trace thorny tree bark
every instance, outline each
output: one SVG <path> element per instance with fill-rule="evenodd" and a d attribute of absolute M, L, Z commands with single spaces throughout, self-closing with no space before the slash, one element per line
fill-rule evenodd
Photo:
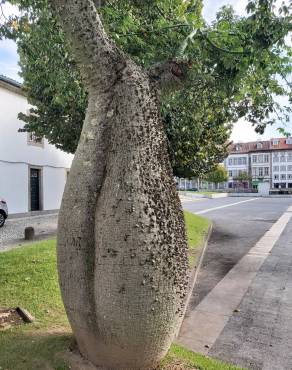
<path fill-rule="evenodd" d="M 182 75 L 179 65 L 172 61 L 157 65 L 148 71 L 144 71 L 126 56 L 110 41 L 105 33 L 96 9 L 96 3 L 91 0 L 48 0 L 72 45 L 89 97 L 88 109 L 80 141 L 66 187 L 59 217 L 58 246 L 58 267 L 62 294 L 67 314 L 82 355 L 94 364 L 113 369 L 150 369 L 166 354 L 181 322 L 188 282 L 187 248 L 182 210 L 173 179 L 166 147 L 166 140 L 159 114 L 159 91 L 166 87 L 172 87 L 180 82 Z"/>

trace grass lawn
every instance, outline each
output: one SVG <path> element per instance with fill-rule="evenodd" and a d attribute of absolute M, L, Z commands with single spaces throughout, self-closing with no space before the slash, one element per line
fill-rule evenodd
<path fill-rule="evenodd" d="M 195 191 L 190 191 L 191 193 L 196 194 L 205 195 L 209 196 L 213 194 L 217 194 L 219 192 L 213 191 L 199 191 L 193 192 Z"/>
<path fill-rule="evenodd" d="M 60 295 L 56 269 L 55 240 L 49 240 L 33 244 L 29 246 L 7 252 L 0 253 L 0 307 L 15 307 L 20 306 L 26 309 L 36 317 L 37 321 L 32 324 L 13 327 L 5 331 L 0 331 L 0 370 L 68 370 L 69 368 L 62 358 L 62 354 L 68 347 L 73 339 L 64 310 Z M 182 369 L 219 370 L 235 370 L 235 367 L 222 364 L 174 345 L 162 365 L 162 369 L 170 369 L 171 363 L 182 364 Z M 189 243 L 193 251 L 200 245 L 202 236 L 208 228 L 208 221 L 200 217 L 186 213 Z"/>
<path fill-rule="evenodd" d="M 185 191 L 186 190 L 180 190 L 180 192 L 183 196 L 186 192 L 186 194 L 191 193 L 189 194 L 200 195 L 210 196 L 214 194 L 218 194 L 220 192 L 216 191 L 210 191 L 206 190 L 205 192 L 204 190 L 198 191 L 193 191 L 189 190 Z"/>
<path fill-rule="evenodd" d="M 201 250 L 202 244 L 204 237 L 207 233 L 210 225 L 210 221 L 205 218 L 186 211 L 184 212 L 187 229 L 187 233 L 189 248 L 190 255 L 189 256 L 190 265 L 193 266 L 196 262 Z"/>
<path fill-rule="evenodd" d="M 218 194 L 214 191 L 200 191 L 195 193 L 205 195 L 209 195 Z"/>

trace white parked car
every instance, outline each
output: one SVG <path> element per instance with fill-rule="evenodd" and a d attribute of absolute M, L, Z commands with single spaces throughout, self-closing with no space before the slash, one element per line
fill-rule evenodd
<path fill-rule="evenodd" d="M 0 198 L 0 227 L 3 227 L 8 216 L 8 209 L 7 204 L 5 200 Z"/>

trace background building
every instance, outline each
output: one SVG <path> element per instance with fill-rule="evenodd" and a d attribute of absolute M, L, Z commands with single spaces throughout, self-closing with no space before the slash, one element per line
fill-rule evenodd
<path fill-rule="evenodd" d="M 36 137 L 33 134 L 19 131 L 23 126 L 23 122 L 17 118 L 19 112 L 27 112 L 30 107 L 19 83 L 9 79 L 0 75 L 0 191 L 0 198 L 2 197 L 7 201 L 10 213 L 22 213 L 32 211 L 59 209 L 68 173 L 72 162 L 73 156 L 65 153 L 50 144 L 45 139 Z"/>
<path fill-rule="evenodd" d="M 244 143 L 235 143 L 230 146 L 229 155 L 224 162 L 224 164 L 229 174 L 228 188 L 236 188 L 240 186 L 245 188 L 250 187 L 257 189 L 259 184 L 268 183 L 271 189 L 292 189 L 292 138 L 276 138 L 266 141 L 260 141 Z M 250 180 L 242 185 L 238 180 L 238 175 L 243 172 L 246 173 Z"/>
<path fill-rule="evenodd" d="M 229 157 L 224 161 L 224 165 L 227 170 L 228 174 L 228 188 L 236 188 L 240 187 L 247 188 L 249 187 L 249 181 L 247 180 L 245 181 L 240 178 L 242 174 L 249 174 L 249 156 L 248 152 L 245 147 L 240 144 L 236 144 L 230 153 Z"/>

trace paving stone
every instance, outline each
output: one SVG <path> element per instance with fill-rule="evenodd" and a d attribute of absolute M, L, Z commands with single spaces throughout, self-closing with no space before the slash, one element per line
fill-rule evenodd
<path fill-rule="evenodd" d="M 0 228 L 0 251 L 5 250 L 8 246 L 12 244 L 16 244 L 16 246 L 24 240 L 24 231 L 26 227 L 34 227 L 36 236 L 56 233 L 57 227 L 57 214 L 48 214 L 50 215 L 45 215 L 12 219 L 8 219 L 4 227 Z"/>

